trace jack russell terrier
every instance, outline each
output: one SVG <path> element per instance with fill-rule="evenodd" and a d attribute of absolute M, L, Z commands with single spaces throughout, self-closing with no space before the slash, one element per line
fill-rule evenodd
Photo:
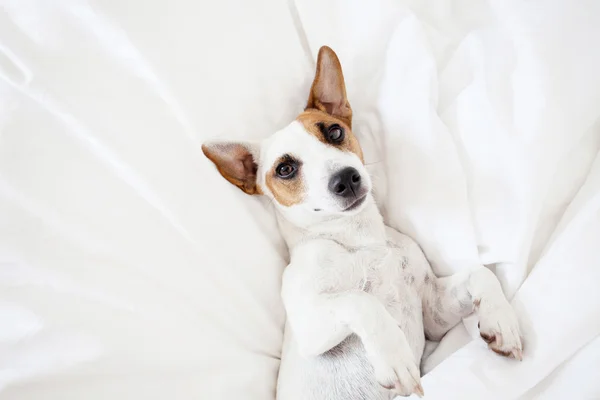
<path fill-rule="evenodd" d="M 347 99 L 341 65 L 335 53 L 327 46 L 319 50 L 316 72 L 305 110 L 291 124 L 259 143 L 227 142 L 209 142 L 202 146 L 204 154 L 212 161 L 225 179 L 248 194 L 264 195 L 273 200 L 281 232 L 289 247 L 291 260 L 282 277 L 282 298 L 288 317 L 277 394 L 279 400 L 380 400 L 415 394 L 423 396 L 419 368 L 426 338 L 438 342 L 448 330 L 474 311 L 478 312 L 480 334 L 491 350 L 504 356 L 522 359 L 522 346 L 518 320 L 495 275 L 483 266 L 442 278 L 436 277 L 421 249 L 412 239 L 386 226 L 371 194 L 372 183 L 364 165 L 362 150 L 352 131 L 352 111 Z"/>

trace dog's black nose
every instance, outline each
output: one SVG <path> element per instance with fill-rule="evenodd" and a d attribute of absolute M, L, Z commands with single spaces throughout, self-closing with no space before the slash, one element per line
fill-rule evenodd
<path fill-rule="evenodd" d="M 361 184 L 361 177 L 359 172 L 354 168 L 350 167 L 346 167 L 332 176 L 329 182 L 329 190 L 335 195 L 346 198 L 351 197 L 355 197 L 357 194 Z"/>

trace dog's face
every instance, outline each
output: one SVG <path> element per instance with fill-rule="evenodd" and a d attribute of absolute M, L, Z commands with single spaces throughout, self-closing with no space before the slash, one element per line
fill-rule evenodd
<path fill-rule="evenodd" d="M 345 86 L 340 63 L 334 52 L 329 47 L 322 47 L 319 52 L 316 74 L 305 111 L 289 125 L 258 144 L 234 142 L 217 142 L 207 143 L 202 146 L 204 153 L 215 165 L 224 178 L 248 194 L 263 194 L 270 197 L 278 206 L 279 210 L 291 220 L 300 221 L 336 215 L 350 215 L 360 211 L 371 189 L 370 178 L 363 164 L 362 150 L 351 130 L 352 111 L 346 97 Z"/>

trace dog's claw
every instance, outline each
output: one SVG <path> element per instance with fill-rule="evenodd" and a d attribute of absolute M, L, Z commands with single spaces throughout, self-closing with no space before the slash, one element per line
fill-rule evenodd
<path fill-rule="evenodd" d="M 424 395 L 424 391 L 420 382 L 415 382 L 415 386 L 412 392 L 418 396 L 421 399 Z M 403 389 L 400 382 L 396 381 L 393 388 L 391 387 L 387 387 L 387 389 L 391 389 L 395 391 L 397 393 L 401 395 L 407 392 L 403 390 Z"/>
<path fill-rule="evenodd" d="M 424 395 L 424 391 L 421 384 L 419 382 L 415 388 L 415 394 L 420 398 L 422 398 Z"/>
<path fill-rule="evenodd" d="M 497 333 L 495 335 L 495 339 L 496 345 L 498 348 L 502 347 L 503 342 L 502 335 L 503 334 Z"/>
<path fill-rule="evenodd" d="M 396 381 L 394 385 L 394 388 L 397 393 L 402 393 L 402 387 L 399 381 Z"/>
<path fill-rule="evenodd" d="M 521 349 L 515 349 L 512 351 L 512 355 L 516 360 L 521 361 L 523 360 L 522 351 Z"/>

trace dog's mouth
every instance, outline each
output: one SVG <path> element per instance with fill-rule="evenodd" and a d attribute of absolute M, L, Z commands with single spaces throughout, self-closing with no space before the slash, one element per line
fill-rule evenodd
<path fill-rule="evenodd" d="M 356 199 L 356 200 L 343 210 L 343 212 L 351 211 L 354 210 L 362 205 L 366 199 L 367 195 L 367 192 L 360 197 Z"/>

